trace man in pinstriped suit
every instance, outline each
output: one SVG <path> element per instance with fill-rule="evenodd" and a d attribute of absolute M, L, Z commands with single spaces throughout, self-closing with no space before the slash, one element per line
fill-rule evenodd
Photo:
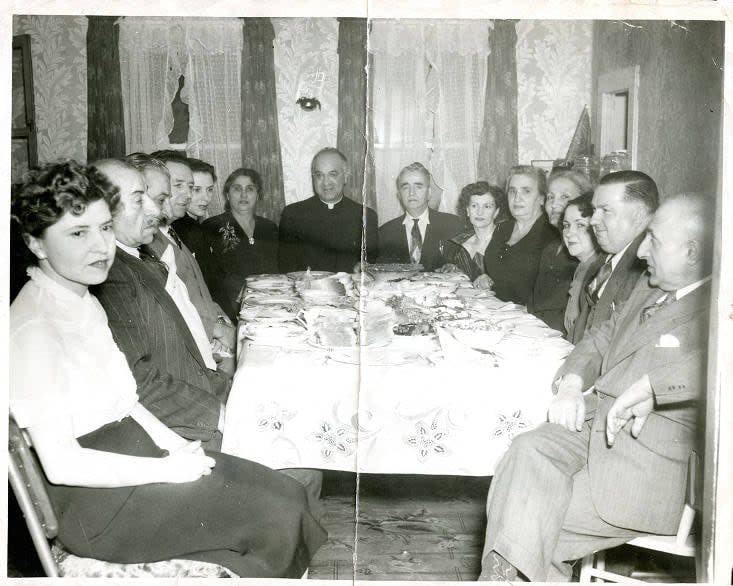
<path fill-rule="evenodd" d="M 648 279 L 642 275 L 621 312 L 586 333 L 559 371 L 554 386 L 555 397 L 548 412 L 549 423 L 516 438 L 499 465 L 490 490 L 487 507 L 488 521 L 480 579 L 503 580 L 525 577 L 533 581 L 569 580 L 572 568 L 567 563 L 599 549 L 613 547 L 644 533 L 675 534 L 684 503 L 688 455 L 696 448 L 697 400 L 704 395 L 711 260 L 712 200 L 696 194 L 669 198 L 656 212 L 637 254 L 648 263 Z M 594 385 L 594 394 L 583 395 L 582 390 Z"/>
<path fill-rule="evenodd" d="M 140 401 L 166 425 L 188 439 L 206 442 L 206 449 L 218 449 L 221 443 L 224 409 L 230 385 L 230 377 L 208 368 L 189 327 L 165 287 L 165 277 L 155 261 L 142 259 L 137 248 L 151 242 L 158 227 L 158 209 L 147 193 L 143 176 L 129 164 L 114 160 L 107 160 L 95 164 L 120 190 L 120 204 L 113 217 L 114 228 L 117 241 L 117 252 L 107 280 L 95 288 L 94 292 L 107 313 L 109 324 L 116 342 L 125 355 L 136 379 Z"/>

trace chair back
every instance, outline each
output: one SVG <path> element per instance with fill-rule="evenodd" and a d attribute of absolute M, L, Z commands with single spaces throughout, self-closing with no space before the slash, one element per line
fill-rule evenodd
<path fill-rule="evenodd" d="M 58 568 L 51 551 L 49 540 L 56 537 L 58 530 L 58 522 L 45 486 L 41 467 L 25 436 L 24 432 L 20 429 L 11 415 L 9 419 L 8 464 L 9 481 L 25 519 L 31 537 L 44 570 L 49 577 L 59 576 Z"/>

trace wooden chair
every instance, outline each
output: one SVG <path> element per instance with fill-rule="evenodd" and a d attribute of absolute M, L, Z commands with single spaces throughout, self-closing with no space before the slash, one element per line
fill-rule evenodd
<path fill-rule="evenodd" d="M 634 539 L 625 544 L 632 546 L 682 557 L 690 557 L 695 558 L 696 572 L 696 579 L 699 580 L 701 575 L 700 560 L 697 550 L 697 544 L 694 536 L 691 532 L 696 512 L 700 508 L 696 495 L 701 494 L 700 488 L 699 461 L 697 454 L 692 452 L 688 464 L 688 475 L 686 491 L 686 500 L 676 535 L 671 536 L 655 535 L 645 535 Z M 579 582 L 584 583 L 593 581 L 626 582 L 642 583 L 645 581 L 607 571 L 605 567 L 605 551 L 601 550 L 587 556 L 582 559 Z"/>
<path fill-rule="evenodd" d="M 42 469 L 23 432 L 11 416 L 9 423 L 9 438 L 8 459 L 9 481 L 23 514 L 41 564 L 47 576 L 124 578 L 131 577 L 238 577 L 228 569 L 215 564 L 190 560 L 169 560 L 151 563 L 120 564 L 76 556 L 66 551 L 60 543 L 54 541 L 58 532 L 57 518 L 45 487 Z"/>

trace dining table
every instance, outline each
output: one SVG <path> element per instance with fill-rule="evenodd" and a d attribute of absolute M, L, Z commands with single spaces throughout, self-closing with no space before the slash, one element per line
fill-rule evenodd
<path fill-rule="evenodd" d="M 370 319 L 363 302 L 375 297 L 395 308 L 398 318 L 387 338 L 378 344 L 357 344 L 351 347 L 333 347 L 320 342 L 304 315 L 314 315 L 324 297 L 287 292 L 282 304 L 276 305 L 286 286 L 285 276 L 279 276 L 280 289 L 259 288 L 245 289 L 243 311 L 240 315 L 237 366 L 227 404 L 222 451 L 275 468 L 314 468 L 368 473 L 491 476 L 514 437 L 544 423 L 552 393 L 553 376 L 573 346 L 520 306 L 497 299 L 491 291 L 474 289 L 469 280 L 450 275 L 418 273 L 406 278 L 382 281 L 349 289 L 353 297 L 338 295 L 338 303 L 354 306 L 360 320 Z M 423 327 L 410 331 L 411 325 L 397 322 L 416 321 L 404 305 L 417 312 Z M 254 327 L 262 315 L 280 318 L 267 322 L 275 328 Z"/>

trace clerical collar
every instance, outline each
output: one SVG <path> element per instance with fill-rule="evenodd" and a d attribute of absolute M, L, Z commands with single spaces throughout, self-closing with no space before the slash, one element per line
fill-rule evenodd
<path fill-rule="evenodd" d="M 126 245 L 117 240 L 116 243 L 119 248 L 131 255 L 137 258 L 140 258 L 140 254 L 138 249 Z"/>
<path fill-rule="evenodd" d="M 327 206 L 329 210 L 333 210 L 335 206 L 339 204 L 343 199 L 343 194 L 338 201 L 334 202 L 325 202 L 318 197 L 317 198 L 323 205 Z"/>

